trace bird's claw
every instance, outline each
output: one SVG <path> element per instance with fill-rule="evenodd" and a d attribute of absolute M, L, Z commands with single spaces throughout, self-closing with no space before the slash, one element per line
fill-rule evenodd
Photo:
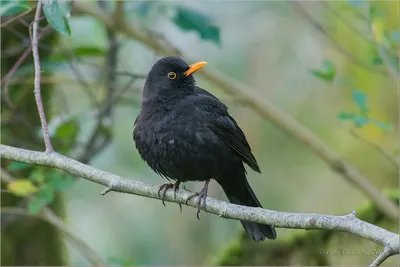
<path fill-rule="evenodd" d="M 178 181 L 174 184 L 170 183 L 161 185 L 159 190 L 158 193 L 159 198 L 161 198 L 162 202 L 163 205 L 166 206 L 165 203 L 165 196 L 168 189 L 172 188 L 174 191 L 174 197 L 176 200 L 176 192 L 179 188 L 180 182 Z M 180 211 L 182 214 L 182 205 L 179 203 L 178 203 L 180 207 Z M 162 195 L 161 196 L 161 191 L 163 191 Z"/>
<path fill-rule="evenodd" d="M 201 201 L 203 198 L 204 208 L 206 207 L 206 200 L 208 189 L 209 179 L 205 184 L 203 188 L 200 191 L 193 194 L 187 198 L 185 203 L 186 203 L 187 206 L 189 200 L 197 196 L 198 196 L 197 205 L 197 210 L 196 215 L 198 219 L 199 220 L 200 220 L 199 216 L 200 212 Z"/>

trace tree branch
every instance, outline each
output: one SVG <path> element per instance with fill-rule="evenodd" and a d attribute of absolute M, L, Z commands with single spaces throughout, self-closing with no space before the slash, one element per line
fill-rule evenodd
<path fill-rule="evenodd" d="M 281 212 L 237 205 L 207 197 L 206 202 L 206 207 L 202 206 L 201 209 L 209 213 L 217 215 L 224 218 L 249 221 L 259 223 L 272 225 L 283 228 L 304 229 L 318 229 L 333 230 L 347 232 L 372 241 L 385 247 L 389 256 L 399 253 L 399 235 L 361 220 L 356 217 L 355 212 L 344 216 L 338 216 L 318 214 L 306 214 Z M 48 153 L 39 152 L 17 148 L 5 145 L 0 145 L 0 157 L 6 159 L 37 165 L 53 167 L 102 185 L 107 186 L 102 194 L 112 191 L 137 195 L 150 198 L 159 199 L 158 193 L 159 187 L 150 185 L 145 183 L 124 178 L 95 168 L 84 164 L 54 152 Z M 172 190 L 168 190 L 166 194 L 165 201 L 182 204 L 186 204 L 186 200 L 191 194 L 191 192 L 180 189 L 176 192 L 176 199 Z M 187 205 L 193 207 L 197 207 L 197 197 L 188 200 Z"/>
<path fill-rule="evenodd" d="M 391 202 L 378 190 L 355 168 L 345 162 L 321 140 L 308 129 L 299 123 L 289 115 L 264 98 L 261 102 L 260 98 L 252 94 L 256 90 L 248 86 L 211 67 L 201 69 L 198 73 L 218 86 L 227 93 L 233 96 L 243 105 L 247 106 L 258 114 L 263 118 L 268 119 L 283 130 L 291 134 L 306 145 L 312 152 L 324 161 L 337 173 L 346 179 L 349 183 L 354 185 L 362 191 L 367 197 L 373 201 L 384 214 L 393 219 L 397 220 L 400 215 L 399 209 Z M 129 24 L 125 21 L 118 24 L 114 22 L 113 18 L 102 11 L 93 7 L 89 7 L 79 2 L 73 2 L 73 8 L 82 13 L 92 16 L 109 28 L 119 31 L 127 36 L 131 37 L 144 44 L 154 50 L 166 55 L 178 55 L 190 62 L 196 61 L 182 54 L 174 47 L 165 41 L 161 43 L 148 30 L 137 27 L 137 24 Z"/>
<path fill-rule="evenodd" d="M 38 32 L 40 15 L 42 4 L 42 0 L 38 0 L 37 5 L 35 16 L 33 23 L 32 44 L 32 50 L 35 68 L 35 72 L 34 93 L 36 102 L 39 114 L 42 127 L 43 135 L 45 146 L 46 152 L 50 153 L 54 151 L 51 144 L 49 132 L 46 118 L 43 106 L 41 95 L 40 78 L 41 80 L 41 71 L 39 55 L 38 48 Z"/>
<path fill-rule="evenodd" d="M 385 248 L 377 257 L 371 264 L 370 266 L 378 266 L 382 264 L 386 259 L 393 255 L 393 250 L 392 252 L 389 248 Z M 397 252 L 396 254 L 398 254 Z"/>
<path fill-rule="evenodd" d="M 361 139 L 375 147 L 384 157 L 398 169 L 400 169 L 400 164 L 395 157 L 391 155 L 391 154 L 378 144 L 375 142 L 363 136 L 358 133 L 353 128 L 351 131 L 350 129 L 350 134 L 357 138 Z"/>

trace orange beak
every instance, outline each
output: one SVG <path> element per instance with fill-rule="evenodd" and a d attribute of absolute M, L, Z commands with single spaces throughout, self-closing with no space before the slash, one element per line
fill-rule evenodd
<path fill-rule="evenodd" d="M 197 71 L 201 68 L 205 66 L 208 63 L 203 61 L 201 62 L 199 62 L 189 65 L 189 69 L 185 72 L 184 71 L 185 76 L 188 76 L 193 73 Z"/>

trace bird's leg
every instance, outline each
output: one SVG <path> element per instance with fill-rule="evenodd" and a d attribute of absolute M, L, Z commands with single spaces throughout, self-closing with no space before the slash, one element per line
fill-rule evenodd
<path fill-rule="evenodd" d="M 204 199 L 203 201 L 204 203 L 204 208 L 206 205 L 206 200 L 208 189 L 208 187 L 210 180 L 207 180 L 205 183 L 203 188 L 197 194 L 197 192 L 187 198 L 186 203 L 192 198 L 198 196 L 197 207 L 197 214 L 196 214 L 198 219 L 200 220 L 199 216 L 200 210 L 201 200 Z"/>
<path fill-rule="evenodd" d="M 179 190 L 180 181 L 177 181 L 177 182 L 173 184 L 171 183 L 161 185 L 159 190 L 158 192 L 158 196 L 161 198 L 162 202 L 163 205 L 166 206 L 164 201 L 165 199 L 166 191 L 171 188 L 174 190 L 174 198 L 176 198 L 176 192 L 178 188 Z M 179 204 L 181 213 L 182 213 L 182 207 L 180 203 L 177 204 Z M 160 194 L 162 190 L 164 190 L 162 196 Z"/>

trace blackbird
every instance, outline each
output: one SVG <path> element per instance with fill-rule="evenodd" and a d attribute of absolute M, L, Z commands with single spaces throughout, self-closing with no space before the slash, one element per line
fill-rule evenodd
<path fill-rule="evenodd" d="M 212 94 L 196 86 L 193 74 L 207 63 L 200 62 L 189 65 L 179 57 L 164 57 L 156 62 L 150 71 L 145 82 L 140 112 L 134 123 L 133 138 L 137 149 L 142 159 L 158 174 L 168 180 L 176 181 L 176 184 L 166 184 L 161 186 L 160 190 L 164 189 L 163 201 L 167 189 L 172 188 L 176 190 L 181 182 L 192 181 L 205 181 L 204 189 L 190 197 L 198 196 L 197 207 L 197 217 L 200 210 L 201 200 L 206 198 L 210 179 L 217 181 L 220 185 L 231 203 L 254 207 L 262 207 L 249 184 L 246 177 L 245 163 L 255 171 L 261 173 L 260 169 L 243 132 L 233 118 L 229 115 L 227 106 Z M 241 221 L 246 232 L 257 242 L 266 239 L 276 239 L 276 232 L 273 226 Z"/>

